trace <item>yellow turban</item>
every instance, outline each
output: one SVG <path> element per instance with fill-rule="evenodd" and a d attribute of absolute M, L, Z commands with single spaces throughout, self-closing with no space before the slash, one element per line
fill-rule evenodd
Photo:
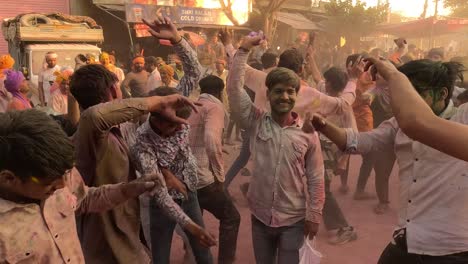
<path fill-rule="evenodd" d="M 106 52 L 102 52 L 99 57 L 100 62 L 103 63 L 104 59 L 110 59 L 109 54 Z"/>
<path fill-rule="evenodd" d="M 15 60 L 8 54 L 4 55 L 1 55 L 0 58 L 0 68 L 1 70 L 8 69 L 12 69 L 15 63 Z"/>
<path fill-rule="evenodd" d="M 175 72 L 174 71 L 173 67 L 169 65 L 162 65 L 161 67 L 160 65 L 159 71 L 160 73 L 164 73 L 163 72 L 170 76 L 171 78 L 173 77 Z"/>

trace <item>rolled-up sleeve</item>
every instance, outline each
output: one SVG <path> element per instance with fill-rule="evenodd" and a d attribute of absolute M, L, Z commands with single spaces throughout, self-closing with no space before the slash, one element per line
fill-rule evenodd
<path fill-rule="evenodd" d="M 314 134 L 311 141 L 310 146 L 306 154 L 306 162 L 305 166 L 306 172 L 306 198 L 307 196 L 306 205 L 306 220 L 312 222 L 316 223 L 320 223 L 322 216 L 322 211 L 324 203 L 325 198 L 324 183 L 324 165 L 323 158 L 321 150 L 320 141 L 316 132 Z"/>
<path fill-rule="evenodd" d="M 379 127 L 378 127 L 368 132 L 364 132 L 360 133 L 354 130 L 349 128 L 345 129 L 346 131 L 347 143 L 345 152 L 353 154 L 365 154 L 370 152 L 381 151 L 389 149 L 394 147 L 395 138 L 399 128 L 395 118 L 392 118 L 382 123 Z"/>

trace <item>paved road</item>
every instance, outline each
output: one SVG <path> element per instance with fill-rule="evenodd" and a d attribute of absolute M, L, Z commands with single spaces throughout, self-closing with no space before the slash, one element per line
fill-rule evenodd
<path fill-rule="evenodd" d="M 384 215 L 375 215 L 372 210 L 373 206 L 378 202 L 376 200 L 366 201 L 354 201 L 352 198 L 352 191 L 346 195 L 342 195 L 338 194 L 337 190 L 339 186 L 339 178 L 334 179 L 332 187 L 340 205 L 349 223 L 355 227 L 358 233 L 358 240 L 341 246 L 332 246 L 327 243 L 327 233 L 322 227 L 319 233 L 317 244 L 318 250 L 324 255 L 322 264 L 372 264 L 376 263 L 384 247 L 388 244 L 392 231 L 397 219 L 396 208 L 397 208 L 398 182 L 396 168 L 395 167 L 390 180 L 391 206 L 391 210 Z M 243 264 L 255 264 L 251 237 L 251 230 L 250 215 L 246 200 L 240 192 L 239 187 L 242 183 L 247 182 L 250 178 L 238 175 L 230 187 L 231 192 L 242 218 L 238 241 L 238 246 L 236 259 L 236 263 Z M 184 253 L 181 240 L 175 235 L 171 255 L 172 263 L 184 263 L 183 259 Z M 351 159 L 349 178 L 351 189 L 354 190 L 361 162 L 360 156 L 353 156 Z M 205 223 L 211 233 L 218 235 L 218 222 L 210 213 L 205 213 Z M 225 155 L 226 162 L 229 167 L 232 162 L 237 156 L 238 151 L 236 147 L 229 147 L 230 155 Z M 372 175 L 367 187 L 368 191 L 374 193 L 374 176 Z M 216 260 L 217 248 L 213 248 L 212 253 Z"/>

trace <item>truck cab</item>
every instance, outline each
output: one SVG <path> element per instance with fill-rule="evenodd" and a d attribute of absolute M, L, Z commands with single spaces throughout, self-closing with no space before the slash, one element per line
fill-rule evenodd
<path fill-rule="evenodd" d="M 37 90 L 39 74 L 45 66 L 45 54 L 50 51 L 56 52 L 58 56 L 57 63 L 62 69 L 69 68 L 75 69 L 75 57 L 79 54 L 91 54 L 98 57 L 102 50 L 97 46 L 104 41 L 103 31 L 101 27 L 97 25 L 95 21 L 89 17 L 73 16 L 58 13 L 44 14 L 21 14 L 13 18 L 4 19 L 2 25 L 2 32 L 5 39 L 8 43 L 8 50 L 10 54 L 15 60 L 15 69 L 22 71 L 33 85 L 31 99 L 34 104 L 39 103 Z"/>

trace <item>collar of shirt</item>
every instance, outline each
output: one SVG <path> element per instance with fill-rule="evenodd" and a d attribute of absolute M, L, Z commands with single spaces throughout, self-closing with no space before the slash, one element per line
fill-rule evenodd
<path fill-rule="evenodd" d="M 20 209 L 24 210 L 24 211 L 32 214 L 36 213 L 36 209 L 35 211 L 34 207 L 39 206 L 39 205 L 31 203 L 23 204 L 17 203 L 7 200 L 0 198 L 0 215 L 6 213 L 7 213 L 16 209 Z"/>
<path fill-rule="evenodd" d="M 301 127 L 303 122 L 302 120 L 296 112 L 291 112 L 293 119 L 290 124 L 289 124 L 282 128 L 293 127 Z M 269 119 L 271 122 L 275 122 L 277 124 L 275 120 L 273 118 L 270 111 L 265 114 L 265 118 Z M 278 125 L 279 127 L 279 124 Z"/>
<path fill-rule="evenodd" d="M 440 114 L 439 113 L 439 117 L 446 119 L 450 119 L 456 114 L 457 110 L 457 109 L 454 105 L 453 101 L 451 100 L 450 100 L 448 105 L 444 111 Z"/>

